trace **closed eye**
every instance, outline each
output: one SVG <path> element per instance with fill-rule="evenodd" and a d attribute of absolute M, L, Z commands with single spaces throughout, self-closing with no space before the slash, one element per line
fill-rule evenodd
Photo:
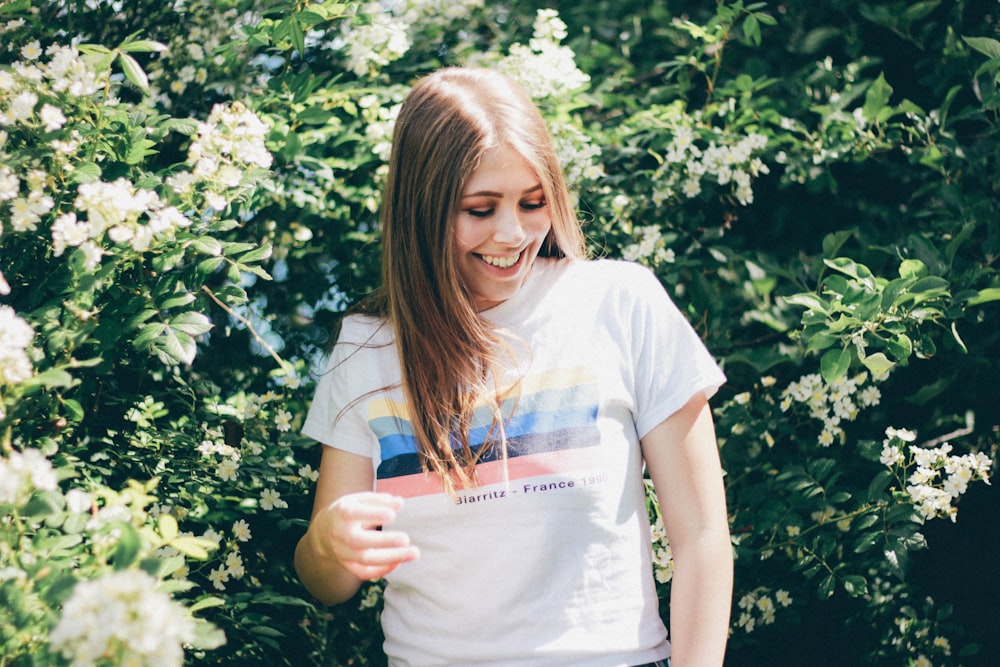
<path fill-rule="evenodd" d="M 491 208 L 487 208 L 485 209 L 466 209 L 466 213 L 474 217 L 481 218 L 486 218 L 494 213 L 495 209 Z"/>
<path fill-rule="evenodd" d="M 547 203 L 545 199 L 542 199 L 537 201 L 531 202 L 522 202 L 520 205 L 522 209 L 527 210 L 537 210 L 545 207 Z"/>

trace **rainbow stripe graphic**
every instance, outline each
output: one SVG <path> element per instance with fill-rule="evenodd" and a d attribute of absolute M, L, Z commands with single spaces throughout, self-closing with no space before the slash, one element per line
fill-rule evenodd
<path fill-rule="evenodd" d="M 519 398 L 506 400 L 502 408 L 507 420 L 504 427 L 507 439 L 507 476 L 512 480 L 580 469 L 590 457 L 586 449 L 598 445 L 600 440 L 597 424 L 599 394 L 595 376 L 587 367 L 556 369 L 523 379 Z M 376 399 L 369 404 L 368 424 L 379 439 L 381 457 L 375 482 L 378 490 L 406 497 L 422 496 L 442 492 L 440 483 L 421 469 L 415 438 L 405 402 Z M 485 451 L 478 469 L 481 486 L 503 480 L 502 452 L 498 446 Z M 492 409 L 483 405 L 475 413 L 473 427 L 470 431 L 470 444 L 475 451 L 486 440 L 492 421 Z"/>

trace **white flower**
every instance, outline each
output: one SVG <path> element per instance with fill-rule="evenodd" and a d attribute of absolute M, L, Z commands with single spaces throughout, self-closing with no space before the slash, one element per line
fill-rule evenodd
<path fill-rule="evenodd" d="M 289 431 L 291 428 L 291 422 L 292 414 L 288 411 L 283 409 L 278 411 L 275 417 L 275 424 L 278 431 L 285 432 Z"/>
<path fill-rule="evenodd" d="M 42 54 L 42 49 L 38 40 L 30 42 L 22 47 L 20 53 L 22 58 L 31 61 L 37 60 Z"/>
<path fill-rule="evenodd" d="M 239 463 L 232 459 L 225 459 L 219 463 L 215 472 L 222 481 L 236 481 L 237 473 L 239 467 Z"/>
<path fill-rule="evenodd" d="M 879 459 L 882 464 L 888 467 L 892 467 L 902 462 L 903 458 L 903 453 L 899 448 L 889 443 L 884 445 Z"/>
<path fill-rule="evenodd" d="M 318 479 L 319 475 L 318 470 L 314 470 L 311 465 L 307 464 L 298 469 L 299 476 L 303 478 L 314 482 Z"/>
<path fill-rule="evenodd" d="M 273 489 L 266 489 L 261 492 L 260 499 L 260 505 L 263 510 L 268 511 L 278 508 L 287 508 L 287 503 L 280 498 L 280 493 Z"/>
<path fill-rule="evenodd" d="M 54 131 L 63 127 L 67 120 L 65 116 L 59 108 L 47 103 L 45 103 L 40 111 L 39 116 L 43 123 L 47 131 Z"/>
<path fill-rule="evenodd" d="M 234 522 L 232 529 L 235 539 L 241 542 L 248 542 L 252 537 L 249 525 L 245 520 L 241 519 Z"/>
<path fill-rule="evenodd" d="M 156 590 L 158 580 L 142 571 L 130 569 L 106 575 L 96 580 L 77 583 L 69 600 L 65 603 L 58 623 L 48 637 L 52 648 L 75 665 L 103 664 L 108 656 L 118 656 L 119 664 L 138 665 L 154 665 L 158 667 L 180 667 L 184 661 L 183 645 L 194 640 L 194 624 L 182 606 L 174 602 L 168 594 Z"/>
<path fill-rule="evenodd" d="M 34 336 L 34 332 L 31 326 L 17 314 L 15 310 L 9 306 L 0 305 L 0 386 L 18 384 L 30 378 L 32 374 L 32 366 L 26 352 Z"/>
<path fill-rule="evenodd" d="M 227 553 L 226 562 L 226 571 L 235 579 L 239 579 L 243 577 L 246 571 L 244 566 L 242 557 L 237 549 Z"/>
<path fill-rule="evenodd" d="M 209 572 L 209 579 L 215 589 L 222 591 L 225 590 L 225 583 L 229 581 L 229 572 L 225 565 L 221 565 Z"/>
<path fill-rule="evenodd" d="M 5 165 L 0 165 L 0 201 L 5 201 L 13 199 L 18 195 L 20 187 L 20 182 L 16 174 L 10 168 Z"/>
<path fill-rule="evenodd" d="M 0 504 L 17 504 L 25 501 L 36 490 L 54 490 L 57 486 L 57 478 L 50 462 L 38 449 L 27 449 L 22 452 L 12 451 L 6 459 L 0 459 Z"/>
<path fill-rule="evenodd" d="M 90 494 L 79 489 L 74 488 L 69 490 L 65 496 L 67 508 L 71 513 L 79 514 L 91 511 L 94 505 L 94 501 Z"/>

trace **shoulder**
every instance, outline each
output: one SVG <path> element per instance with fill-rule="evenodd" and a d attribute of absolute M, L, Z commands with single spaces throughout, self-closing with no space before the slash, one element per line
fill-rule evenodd
<path fill-rule="evenodd" d="M 663 286 L 650 268 L 630 261 L 615 259 L 594 259 L 592 260 L 572 260 L 565 266 L 561 278 L 569 288 L 594 298 L 601 296 L 615 300 L 634 301 L 652 297 L 661 298 L 665 293 Z"/>
<path fill-rule="evenodd" d="M 386 319 L 370 315 L 353 313 L 344 317 L 337 338 L 336 345 L 352 345 L 356 346 L 371 345 L 383 345 L 391 343 L 393 338 L 392 328 Z"/>
<path fill-rule="evenodd" d="M 381 358 L 388 355 L 395 358 L 393 328 L 382 318 L 359 314 L 351 314 L 344 317 L 341 323 L 335 344 L 329 352 L 325 366 L 327 371 L 334 371 L 340 369 L 349 374 L 381 364 Z"/>

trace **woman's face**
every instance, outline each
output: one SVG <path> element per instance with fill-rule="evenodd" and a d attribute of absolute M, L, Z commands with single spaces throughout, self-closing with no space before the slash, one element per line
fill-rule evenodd
<path fill-rule="evenodd" d="M 463 190 L 455 225 L 455 242 L 458 270 L 474 301 L 475 308 L 480 311 L 496 306 L 512 296 L 523 284 L 551 227 L 551 219 L 540 180 L 524 159 L 515 151 L 505 146 L 488 150 Z"/>

